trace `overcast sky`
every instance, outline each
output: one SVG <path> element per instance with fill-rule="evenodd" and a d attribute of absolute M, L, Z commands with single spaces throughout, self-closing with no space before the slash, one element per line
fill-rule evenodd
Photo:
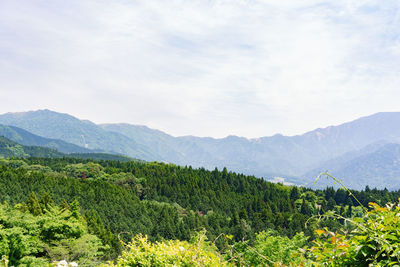
<path fill-rule="evenodd" d="M 400 111 L 400 0 L 338 0 L 324 1 L 302 0 L 189 0 L 185 1 L 145 0 L 138 1 L 130 0 L 97 1 L 81 0 L 0 0 L 0 113 L 41 109 L 45 108 L 101 123 L 110 122 L 123 122 L 146 125 L 176 135 L 192 135 L 221 137 L 231 134 L 248 137 L 257 137 L 281 133 L 287 135 L 298 134 L 319 127 L 338 124 L 380 111 Z"/>

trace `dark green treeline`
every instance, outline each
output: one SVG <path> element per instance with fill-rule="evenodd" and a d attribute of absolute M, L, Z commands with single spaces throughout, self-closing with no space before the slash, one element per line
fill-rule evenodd
<path fill-rule="evenodd" d="M 152 240 L 169 239 L 186 240 L 190 238 L 190 233 L 205 227 L 211 241 L 221 233 L 232 234 L 236 240 L 253 240 L 256 233 L 266 229 L 273 229 L 283 235 L 292 236 L 298 232 L 304 232 L 308 235 L 313 236 L 313 225 L 306 226 L 306 222 L 312 215 L 321 214 L 328 210 L 334 210 L 346 216 L 356 216 L 361 210 L 346 191 L 329 188 L 317 191 L 304 188 L 290 187 L 279 184 L 275 184 L 250 176 L 229 172 L 225 169 L 211 171 L 160 163 L 101 161 L 67 158 L 28 158 L 18 159 L 0 160 L 0 200 L 13 204 L 25 202 L 33 191 L 39 197 L 47 193 L 57 205 L 78 201 L 83 213 L 103 228 L 126 240 L 138 233 L 147 234 Z M 363 192 L 353 192 L 365 207 L 370 200 L 379 203 L 394 202 L 400 196 L 399 191 L 393 192 L 366 188 Z"/>

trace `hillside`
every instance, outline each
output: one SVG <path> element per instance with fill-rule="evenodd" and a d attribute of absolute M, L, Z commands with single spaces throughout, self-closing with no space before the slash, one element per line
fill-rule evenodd
<path fill-rule="evenodd" d="M 45 147 L 35 146 L 25 146 L 17 143 L 3 136 L 0 136 L 0 157 L 7 158 L 12 157 L 23 158 L 27 157 L 44 158 L 77 158 L 81 159 L 102 160 L 130 161 L 134 159 L 121 155 L 110 154 L 104 153 L 62 153 L 54 149 L 49 148 Z"/>
<path fill-rule="evenodd" d="M 92 150 L 60 140 L 47 138 L 42 137 L 31 133 L 27 131 L 20 128 L 14 126 L 10 126 L 0 125 L 0 136 L 3 136 L 13 141 L 23 145 L 30 146 L 40 146 L 54 149 L 60 152 L 65 153 L 83 153 L 100 152 L 100 150 Z"/>
<path fill-rule="evenodd" d="M 319 168 L 312 171 L 305 175 L 310 181 L 309 185 L 312 186 L 311 184 L 320 171 L 321 170 L 328 170 L 337 177 L 340 177 L 348 187 L 356 189 L 362 189 L 367 185 L 372 188 L 385 188 L 392 190 L 400 188 L 400 144 L 392 144 L 381 144 L 369 147 L 351 155 L 347 154 L 348 155 L 327 162 Z M 318 187 L 322 187 L 331 184 L 331 181 L 327 180 L 322 180 L 318 183 Z"/>
<path fill-rule="evenodd" d="M 47 138 L 58 139 L 83 147 L 121 154 L 146 160 L 153 159 L 148 149 L 138 144 L 133 140 L 121 134 L 113 132 L 106 131 L 92 122 L 80 120 L 69 115 L 54 112 L 47 110 L 41 110 L 36 112 L 14 113 L 8 113 L 0 116 L 0 123 L 18 127 L 37 135 Z"/>
<path fill-rule="evenodd" d="M 80 266 L 94 266 L 85 262 L 85 256 L 75 258 L 69 254 L 50 254 L 50 248 L 76 252 L 77 248 L 90 252 L 90 240 L 85 240 L 71 248 L 83 234 L 96 235 L 103 243 L 97 242 L 95 248 L 101 249 L 101 244 L 108 244 L 102 254 L 94 255 L 92 259 L 98 262 L 116 258 L 122 247 L 116 236 L 128 241 L 137 234 L 147 235 L 150 242 L 170 239 L 192 240 L 197 231 L 204 228 L 202 241 L 207 237 L 219 251 L 228 251 L 232 242 L 244 242 L 239 249 L 247 243 L 253 244 L 266 239 L 270 235 L 284 238 L 286 244 L 290 238 L 299 238 L 299 232 L 304 241 L 316 238 L 315 229 L 327 226 L 333 231 L 347 226 L 338 221 L 309 220 L 312 216 L 331 210 L 350 217 L 363 215 L 363 208 L 353 201 L 347 191 L 330 189 L 314 191 L 304 188 L 290 187 L 278 184 L 272 184 L 257 178 L 231 172 L 226 169 L 210 171 L 161 163 L 103 161 L 95 162 L 88 160 L 68 158 L 26 158 L 24 159 L 0 159 L 0 202 L 7 202 L 0 206 L 0 216 L 4 225 L 0 231 L 5 234 L 3 240 L 10 240 L 18 245 L 4 252 L 15 266 L 23 262 L 41 259 L 46 261 L 63 259 L 80 261 Z M 365 205 L 372 201 L 380 203 L 393 202 L 400 196 L 399 191 L 391 192 L 384 190 L 370 190 L 352 193 Z M 31 240 L 35 240 L 32 244 L 40 250 L 18 249 L 23 245 L 27 246 Z M 41 251 L 39 246 L 44 243 L 50 245 L 49 250 Z M 20 239 L 12 239 L 15 232 Z M 217 239 L 220 235 L 228 237 Z"/>
<path fill-rule="evenodd" d="M 2 136 L 0 136 L 0 157 L 6 157 L 4 158 L 13 157 L 61 157 L 64 155 L 63 154 L 53 149 L 35 146 L 24 146 L 14 142 Z"/>
<path fill-rule="evenodd" d="M 91 122 L 78 119 L 66 114 L 62 114 L 46 110 L 18 113 L 9 113 L 0 115 L 0 123 L 19 127 L 38 135 L 58 139 L 81 146 L 87 144 L 89 149 L 98 149 L 115 152 L 150 161 L 158 161 L 169 162 L 184 166 L 203 167 L 209 169 L 226 167 L 232 170 L 265 178 L 269 180 L 275 177 L 292 177 L 290 181 L 300 185 L 309 184 L 310 180 L 309 176 L 324 170 L 336 171 L 335 161 L 346 162 L 367 152 L 375 144 L 397 143 L 400 139 L 400 113 L 379 113 L 340 125 L 317 129 L 298 136 L 287 136 L 279 135 L 250 139 L 234 136 L 218 139 L 209 137 L 205 138 L 192 136 L 174 137 L 163 132 L 146 127 L 127 124 L 107 124 L 97 125 Z M 350 185 L 356 185 L 357 180 L 361 181 L 364 174 L 360 171 L 351 170 L 355 173 L 345 173 Z M 386 174 L 380 173 L 381 177 Z"/>
<path fill-rule="evenodd" d="M 248 139 L 235 136 L 230 136 L 221 139 L 209 138 L 201 138 L 192 136 L 180 137 L 173 137 L 162 132 L 139 126 L 124 124 L 112 124 L 102 125 L 104 129 L 120 133 L 151 147 L 161 147 L 157 150 L 166 153 L 161 155 L 166 160 L 180 164 L 192 164 L 196 166 L 226 166 L 232 169 L 263 176 L 274 174 L 290 174 L 296 176 L 309 170 L 325 161 L 378 142 L 396 142 L 400 140 L 400 113 L 379 113 L 374 115 L 361 118 L 352 122 L 316 130 L 297 136 L 288 136 L 278 135 L 253 139 Z"/>
<path fill-rule="evenodd" d="M 152 155 L 158 155 L 153 160 L 165 161 L 185 165 L 185 157 L 189 156 L 184 153 L 180 152 L 177 146 L 176 138 L 161 131 L 152 129 L 145 126 L 134 125 L 126 124 L 100 124 L 99 126 L 103 129 L 107 131 L 121 134 L 133 140 L 138 143 L 146 146 L 150 150 Z"/>

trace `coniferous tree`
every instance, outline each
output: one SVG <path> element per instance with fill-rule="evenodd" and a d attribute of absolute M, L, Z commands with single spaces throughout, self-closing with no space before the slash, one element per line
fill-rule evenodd
<path fill-rule="evenodd" d="M 75 199 L 70 205 L 70 210 L 72 214 L 72 217 L 76 218 L 77 220 L 80 216 L 80 209 L 79 202 Z"/>
<path fill-rule="evenodd" d="M 27 208 L 30 213 L 36 216 L 41 215 L 43 212 L 41 206 L 37 197 L 35 193 L 33 191 L 26 202 L 26 204 Z"/>
<path fill-rule="evenodd" d="M 336 204 L 335 200 L 331 197 L 332 198 L 329 198 L 327 205 L 327 209 L 329 210 L 333 210 L 336 205 Z"/>
<path fill-rule="evenodd" d="M 297 200 L 300 196 L 298 189 L 298 187 L 294 186 L 291 189 L 290 193 L 290 197 L 291 201 L 293 201 Z"/>
<path fill-rule="evenodd" d="M 40 205 L 42 209 L 43 210 L 47 210 L 52 206 L 53 206 L 54 203 L 49 193 L 47 192 L 45 192 L 42 196 L 39 203 L 40 203 Z"/>
<path fill-rule="evenodd" d="M 311 216 L 311 212 L 308 202 L 304 199 L 303 198 L 302 204 L 300 209 L 300 213 L 307 216 Z"/>

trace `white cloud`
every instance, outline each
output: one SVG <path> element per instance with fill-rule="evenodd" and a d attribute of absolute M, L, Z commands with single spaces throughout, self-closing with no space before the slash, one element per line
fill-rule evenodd
<path fill-rule="evenodd" d="M 0 4 L 0 96 L 4 99 L 15 99 L 1 105 L 0 112 L 17 111 L 39 108 L 50 108 L 100 122 L 115 122 L 120 121 L 148 125 L 178 135 L 187 134 L 221 136 L 235 134 L 251 137 L 273 134 L 277 132 L 288 134 L 300 133 L 313 128 L 341 122 L 379 111 L 398 109 L 400 58 L 399 48 L 400 24 L 400 3 L 394 0 L 381 1 L 377 0 L 361 1 L 347 0 L 325 1 L 281 1 L 271 0 L 259 1 L 185 0 L 163 1 L 159 0 L 137 1 L 21 1 L 3 0 Z"/>

